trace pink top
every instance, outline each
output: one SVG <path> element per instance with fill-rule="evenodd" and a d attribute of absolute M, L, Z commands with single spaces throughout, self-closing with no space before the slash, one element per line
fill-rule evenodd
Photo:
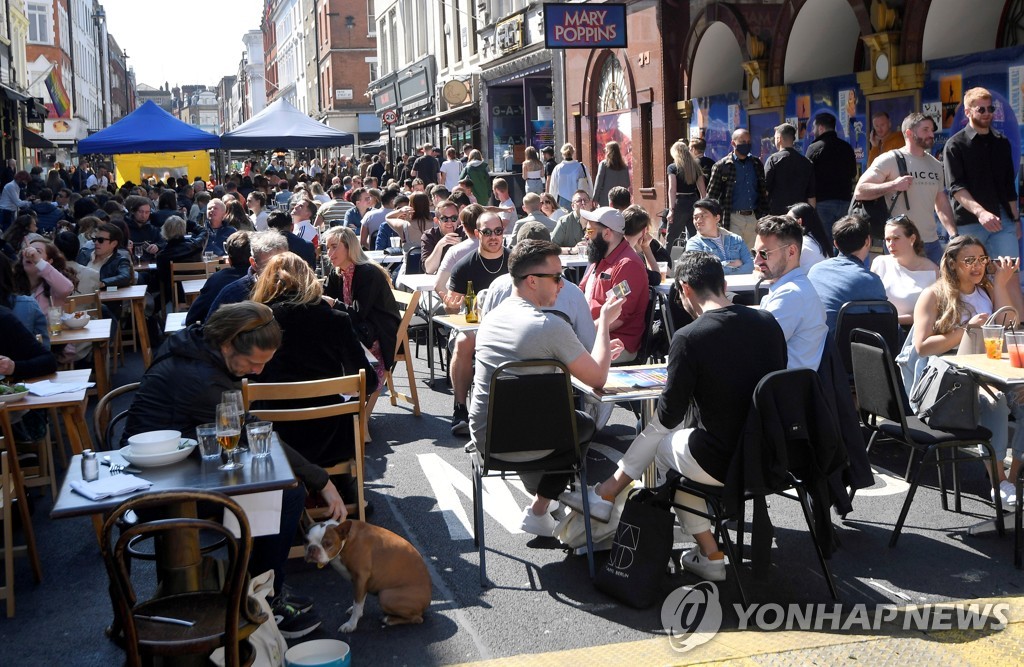
<path fill-rule="evenodd" d="M 63 307 L 68 296 L 72 294 L 74 287 L 72 281 L 58 271 L 47 261 L 41 259 L 35 264 L 41 280 L 39 285 L 31 292 L 44 314 L 50 306 Z M 47 297 L 44 290 L 47 284 L 51 295 Z"/>

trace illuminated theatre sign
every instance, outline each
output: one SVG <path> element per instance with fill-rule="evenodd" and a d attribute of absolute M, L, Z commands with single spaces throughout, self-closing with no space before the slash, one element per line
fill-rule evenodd
<path fill-rule="evenodd" d="M 546 48 L 623 48 L 627 47 L 626 22 L 626 9 L 624 4 L 584 4 L 550 3 L 544 5 L 545 37 Z"/>

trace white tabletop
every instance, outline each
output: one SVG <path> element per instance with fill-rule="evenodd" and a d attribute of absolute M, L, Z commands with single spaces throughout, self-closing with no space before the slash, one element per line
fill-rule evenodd
<path fill-rule="evenodd" d="M 169 334 L 184 328 L 185 326 L 185 320 L 187 316 L 188 312 L 172 312 L 167 314 L 164 331 L 165 334 Z"/>
<path fill-rule="evenodd" d="M 587 257 L 576 254 L 564 254 L 559 256 L 559 258 L 563 267 L 586 267 L 589 263 Z"/>
<path fill-rule="evenodd" d="M 757 283 L 762 278 L 759 273 L 755 272 L 750 274 L 730 275 L 725 276 L 726 280 L 727 291 L 736 293 L 753 292 Z M 657 290 L 668 295 L 673 279 L 671 278 L 666 278 L 661 284 L 657 286 Z"/>
<path fill-rule="evenodd" d="M 406 287 L 413 290 L 425 292 L 433 292 L 438 276 L 430 274 L 401 274 L 398 279 L 398 285 Z"/>
<path fill-rule="evenodd" d="M 398 264 L 404 262 L 404 255 L 389 255 L 384 251 L 372 250 L 370 251 L 365 251 L 365 255 L 378 264 Z"/>

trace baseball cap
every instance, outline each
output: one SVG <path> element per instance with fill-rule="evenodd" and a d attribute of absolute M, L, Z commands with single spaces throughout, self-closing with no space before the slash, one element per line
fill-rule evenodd
<path fill-rule="evenodd" d="M 522 224 L 518 232 L 515 240 L 517 243 L 526 239 L 551 241 L 551 233 L 543 223 L 536 221 L 531 221 Z"/>
<path fill-rule="evenodd" d="M 625 222 L 621 212 L 612 207 L 604 206 L 606 207 L 600 207 L 593 211 L 588 211 L 584 209 L 580 209 L 580 215 L 587 220 L 596 222 L 620 234 L 624 233 Z"/>

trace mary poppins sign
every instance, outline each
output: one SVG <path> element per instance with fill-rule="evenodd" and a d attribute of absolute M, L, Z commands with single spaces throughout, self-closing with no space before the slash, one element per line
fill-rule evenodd
<path fill-rule="evenodd" d="M 546 48 L 623 48 L 627 47 L 626 24 L 626 9 L 624 4 L 584 4 L 550 3 L 544 5 L 545 37 Z"/>

